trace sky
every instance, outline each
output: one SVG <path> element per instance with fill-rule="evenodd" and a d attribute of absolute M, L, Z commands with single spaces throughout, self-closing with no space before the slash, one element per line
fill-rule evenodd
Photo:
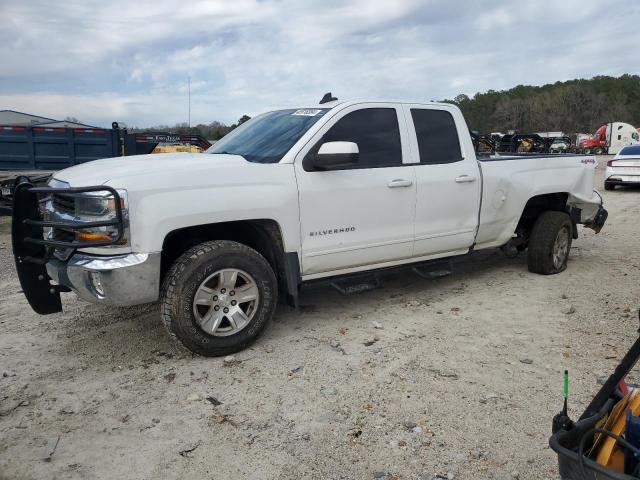
<path fill-rule="evenodd" d="M 578 78 L 639 72 L 640 4 L 637 0 L 438 0 L 372 0 L 368 1 L 260 0 L 138 0 L 82 1 L 0 0 L 0 107 L 54 118 L 75 117 L 91 125 L 108 126 L 113 120 L 140 127 L 188 122 L 188 77 L 191 81 L 191 125 L 218 121 L 231 124 L 244 114 L 254 115 L 268 109 L 315 105 L 328 90 L 340 99 L 392 99 L 414 101 L 437 100 L 480 91 L 508 89 L 519 84 L 539 85 Z"/>

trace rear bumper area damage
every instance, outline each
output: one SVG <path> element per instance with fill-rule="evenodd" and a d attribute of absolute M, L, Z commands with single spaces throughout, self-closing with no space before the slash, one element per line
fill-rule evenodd
<path fill-rule="evenodd" d="M 598 191 L 594 190 L 591 198 L 584 198 L 579 196 L 569 195 L 568 204 L 571 210 L 572 218 L 575 223 L 583 224 L 584 226 L 593 230 L 597 233 L 601 231 L 608 217 L 608 212 L 603 206 L 603 202 L 602 197 Z"/>
<path fill-rule="evenodd" d="M 587 222 L 584 222 L 584 226 L 588 227 L 595 231 L 595 233 L 599 233 L 603 227 L 608 217 L 608 212 L 604 207 L 600 206 L 595 216 Z"/>

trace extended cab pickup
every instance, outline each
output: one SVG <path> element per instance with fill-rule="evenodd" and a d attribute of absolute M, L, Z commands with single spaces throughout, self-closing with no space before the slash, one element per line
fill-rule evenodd
<path fill-rule="evenodd" d="M 59 171 L 46 187 L 32 186 L 26 178 L 20 179 L 15 192 L 13 228 L 14 255 L 22 287 L 33 309 L 43 314 L 61 311 L 60 291 L 73 291 L 87 301 L 112 305 L 128 305 L 160 301 L 161 316 L 170 333 L 191 350 L 204 355 L 221 355 L 242 349 L 255 339 L 274 313 L 279 298 L 296 305 L 300 286 L 307 281 L 463 255 L 473 250 L 496 247 L 527 251 L 529 271 L 550 275 L 564 270 L 578 223 L 599 231 L 607 218 L 600 195 L 593 189 L 595 160 L 592 156 L 562 155 L 476 157 L 466 122 L 457 106 L 435 103 L 360 102 L 332 102 L 317 107 L 271 111 L 248 121 L 202 154 L 171 154 L 99 160 Z"/>

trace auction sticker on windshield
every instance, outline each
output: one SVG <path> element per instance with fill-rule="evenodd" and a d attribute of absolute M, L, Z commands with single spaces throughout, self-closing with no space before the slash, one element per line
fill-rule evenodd
<path fill-rule="evenodd" d="M 296 111 L 291 115 L 308 116 L 314 116 L 323 111 L 320 109 L 301 109 Z"/>

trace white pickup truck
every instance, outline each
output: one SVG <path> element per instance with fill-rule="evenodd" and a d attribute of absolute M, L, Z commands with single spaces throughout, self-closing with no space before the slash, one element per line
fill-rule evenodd
<path fill-rule="evenodd" d="M 241 350 L 254 340 L 273 316 L 279 299 L 296 306 L 300 285 L 313 280 L 464 255 L 473 250 L 500 247 L 528 252 L 528 270 L 545 275 L 565 270 L 572 240 L 578 236 L 577 223 L 599 231 L 608 216 L 594 187 L 595 158 L 582 155 L 563 155 L 476 157 L 468 128 L 458 107 L 444 103 L 356 102 L 331 101 L 315 107 L 278 110 L 265 113 L 243 124 L 204 153 L 152 155 L 98 160 L 58 172 L 47 187 L 35 187 L 24 177 L 16 187 L 13 217 L 14 256 L 23 290 L 33 309 L 43 314 L 61 311 L 60 291 L 73 291 L 86 301 L 111 305 L 129 305 L 160 301 L 161 317 L 169 332 L 191 350 L 210 357 Z"/>

